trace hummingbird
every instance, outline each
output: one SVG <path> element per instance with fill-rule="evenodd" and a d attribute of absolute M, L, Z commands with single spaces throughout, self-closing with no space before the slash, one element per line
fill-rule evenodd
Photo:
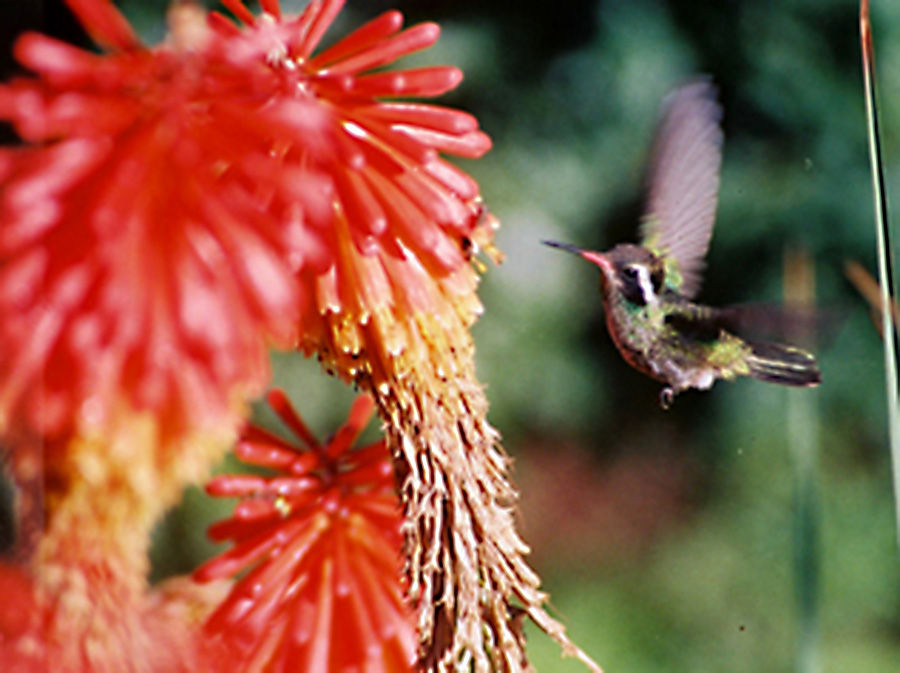
<path fill-rule="evenodd" d="M 707 390 L 719 379 L 732 380 L 740 376 L 791 386 L 816 386 L 822 379 L 814 356 L 800 348 L 779 343 L 754 342 L 737 335 L 738 326 L 753 320 L 744 307 L 715 308 L 693 302 L 701 286 L 703 267 L 715 220 L 723 140 L 720 124 L 722 114 L 715 87 L 707 77 L 684 85 L 666 97 L 650 154 L 645 211 L 640 224 L 640 244 L 620 244 L 602 253 L 551 240 L 543 243 L 575 254 L 599 267 L 601 292 L 609 335 L 625 360 L 636 369 L 664 383 L 659 400 L 664 410 L 670 407 L 676 394 L 691 388 Z"/>

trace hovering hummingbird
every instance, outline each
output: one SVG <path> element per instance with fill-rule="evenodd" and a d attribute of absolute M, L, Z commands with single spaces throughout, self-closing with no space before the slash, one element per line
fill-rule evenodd
<path fill-rule="evenodd" d="M 734 333 L 741 320 L 741 307 L 717 309 L 692 302 L 701 285 L 704 260 L 714 225 L 723 138 L 715 87 L 706 79 L 697 80 L 671 93 L 664 102 L 661 119 L 652 148 L 645 213 L 640 224 L 641 245 L 621 244 L 601 253 L 547 240 L 543 244 L 569 251 L 598 266 L 602 275 L 600 285 L 608 330 L 615 345 L 629 365 L 664 383 L 659 404 L 668 409 L 677 393 L 690 388 L 709 389 L 717 379 L 732 380 L 740 375 L 791 386 L 815 386 L 822 380 L 813 354 L 784 344 L 752 342 Z"/>

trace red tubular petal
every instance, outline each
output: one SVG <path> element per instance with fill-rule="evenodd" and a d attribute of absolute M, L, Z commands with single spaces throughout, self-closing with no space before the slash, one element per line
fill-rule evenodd
<path fill-rule="evenodd" d="M 312 450 L 298 455 L 296 459 L 290 466 L 289 471 L 291 474 L 303 476 L 318 468 L 322 467 L 322 463 L 320 455 Z"/>
<path fill-rule="evenodd" d="M 337 432 L 326 448 L 326 456 L 332 460 L 342 455 L 353 443 L 365 427 L 370 419 L 374 408 L 374 402 L 370 396 L 363 395 L 356 398 L 347 421 Z"/>
<path fill-rule="evenodd" d="M 216 522 L 208 527 L 207 534 L 210 539 L 215 542 L 221 542 L 229 540 L 244 540 L 259 532 L 260 528 L 256 522 L 241 520 L 234 517 Z M 283 522 L 279 521 L 278 526 Z"/>
<path fill-rule="evenodd" d="M 50 260 L 50 256 L 47 250 L 36 246 L 28 252 L 21 253 L 5 267 L 0 267 L 0 304 L 4 313 L 9 316 L 36 304 L 47 268 Z"/>
<path fill-rule="evenodd" d="M 274 469 L 287 469 L 296 459 L 298 454 L 296 449 L 271 433 L 260 428 L 252 427 L 245 431 L 244 435 L 236 447 L 235 452 L 238 457 L 245 462 Z"/>
<path fill-rule="evenodd" d="M 303 519 L 298 526 L 293 526 L 290 532 L 286 531 L 282 543 L 283 548 L 279 554 L 271 556 L 258 572 L 242 580 L 236 590 L 248 591 L 252 595 L 258 595 L 273 586 L 286 586 L 290 583 L 283 581 L 289 576 L 298 572 L 301 566 L 332 525 L 331 520 L 325 514 L 319 514 L 313 517 Z"/>
<path fill-rule="evenodd" d="M 392 632 L 391 626 L 385 617 L 403 615 L 403 606 L 401 597 L 395 586 L 384 581 L 384 575 L 376 571 L 364 554 L 358 554 L 350 560 L 355 568 L 355 575 L 360 579 L 359 588 L 361 594 L 359 598 L 360 604 L 367 612 L 370 617 L 371 628 L 377 633 L 376 639 L 380 640 L 381 635 Z"/>
<path fill-rule="evenodd" d="M 339 132 L 334 134 L 334 138 L 336 142 L 338 154 L 340 155 L 342 165 L 335 166 L 334 175 L 343 170 L 361 170 L 366 162 L 366 157 L 357 140 L 353 139 L 345 132 Z"/>
<path fill-rule="evenodd" d="M 437 159 L 424 166 L 426 172 L 465 201 L 471 201 L 479 195 L 479 187 L 473 178 L 455 166 L 441 159 Z"/>
<path fill-rule="evenodd" d="M 326 245 L 322 237 L 318 236 L 316 232 L 309 228 L 304 227 L 302 230 L 304 235 L 304 241 L 303 250 L 304 254 L 302 267 L 310 269 L 316 275 L 321 274 L 328 270 L 334 263 L 333 250 Z M 301 296 L 301 306 L 312 298 L 304 293 Z M 302 287 L 306 289 L 312 286 L 308 283 L 304 283 Z M 310 220 L 313 225 L 317 224 L 316 220 Z"/>
<path fill-rule="evenodd" d="M 283 637 L 283 620 L 278 619 L 277 611 L 282 601 L 282 594 L 277 592 L 256 597 L 249 597 L 233 590 L 209 618 L 205 625 L 207 632 L 224 636 L 232 650 L 240 653 L 242 666 L 247 663 L 252 652 L 258 652 L 273 636 L 277 638 Z M 266 630 L 258 628 L 260 621 L 267 624 Z"/>
<path fill-rule="evenodd" d="M 334 543 L 333 561 L 334 567 L 334 592 L 337 597 L 341 599 L 348 595 L 351 590 L 351 581 L 348 554 L 348 536 L 344 534 L 335 536 Z"/>
<path fill-rule="evenodd" d="M 66 0 L 67 5 L 77 17 L 82 25 L 94 41 L 99 45 L 116 50 L 126 51 L 143 47 L 127 20 L 115 7 L 110 0 Z"/>
<path fill-rule="evenodd" d="M 319 444 L 316 438 L 293 408 L 283 389 L 275 388 L 270 391 L 266 397 L 267 403 L 291 431 L 310 448 L 319 448 Z"/>
<path fill-rule="evenodd" d="M 194 581 L 202 584 L 227 577 L 232 577 L 241 571 L 245 567 L 244 556 L 235 560 L 223 554 L 208 561 L 194 571 L 191 575 Z M 246 558 L 253 559 L 253 554 L 247 554 Z M 261 556 L 266 552 L 264 551 L 259 554 Z"/>
<path fill-rule="evenodd" d="M 399 11 L 391 10 L 384 13 L 360 27 L 331 47 L 321 52 L 310 60 L 310 64 L 314 69 L 319 70 L 332 63 L 365 49 L 400 30 L 403 23 L 403 16 Z"/>
<path fill-rule="evenodd" d="M 329 75 L 352 74 L 373 69 L 392 62 L 405 55 L 421 50 L 430 46 L 438 39 L 440 32 L 439 25 L 432 23 L 421 23 L 391 37 L 383 40 L 363 50 L 336 63 L 324 70 L 323 74 Z"/>
<path fill-rule="evenodd" d="M 250 475 L 220 475 L 215 477 L 207 483 L 205 489 L 208 494 L 215 497 L 239 497 L 252 495 L 263 490 L 267 483 L 265 479 L 261 477 Z"/>
<path fill-rule="evenodd" d="M 191 574 L 194 580 L 202 583 L 225 577 L 230 577 L 238 573 L 249 565 L 263 557 L 279 545 L 279 539 L 265 531 L 236 545 L 226 552 L 202 565 Z"/>
<path fill-rule="evenodd" d="M 290 476 L 292 477 L 274 478 L 269 481 L 267 492 L 288 498 L 292 498 L 308 494 L 310 492 L 322 488 L 322 484 L 321 480 L 315 477 L 307 476 Z"/>
<path fill-rule="evenodd" d="M 356 227 L 352 227 L 350 232 L 353 243 L 357 250 L 365 257 L 371 257 L 377 254 L 382 249 L 377 238 Z"/>
<path fill-rule="evenodd" d="M 348 495 L 345 499 L 345 505 L 361 514 L 368 525 L 374 526 L 380 530 L 382 536 L 399 537 L 402 523 L 402 511 L 393 485 L 389 488 L 384 488 L 378 491 L 362 492 Z"/>
<path fill-rule="evenodd" d="M 384 439 L 373 444 L 355 449 L 352 454 L 347 457 L 347 461 L 351 461 L 354 467 L 366 465 L 379 462 L 389 462 L 389 455 Z"/>
<path fill-rule="evenodd" d="M 240 502 L 235 506 L 234 513 L 234 519 L 245 523 L 251 522 L 255 525 L 263 525 L 267 519 L 274 520 L 281 517 L 274 501 L 269 499 L 258 499 L 248 498 Z"/>
<path fill-rule="evenodd" d="M 405 80 L 402 72 L 391 71 L 381 73 L 364 75 L 352 78 L 349 89 L 355 96 L 372 98 L 379 97 L 394 97 L 401 96 Z"/>
<path fill-rule="evenodd" d="M 373 118 L 392 125 L 399 124 L 430 129 L 456 135 L 467 133 L 478 129 L 478 120 L 472 115 L 463 111 L 436 105 L 416 103 L 380 102 L 375 104 L 358 108 L 358 115 L 367 118 Z"/>
<path fill-rule="evenodd" d="M 340 305 L 346 306 L 377 307 L 386 306 L 391 299 L 391 289 L 380 260 L 380 256 L 376 254 L 380 249 L 376 239 L 359 235 L 359 229 L 350 229 L 351 239 L 359 249 L 359 256 L 350 251 L 350 245 L 344 244 L 345 248 L 342 252 L 342 256 L 348 262 L 340 270 L 341 276 L 338 281 L 337 289 L 340 294 Z M 353 336 L 356 329 L 354 325 L 348 325 L 348 339 L 356 340 L 359 336 Z M 372 251 L 366 251 L 365 246 L 369 246 Z M 346 222 L 342 221 L 342 226 L 346 228 Z M 347 347 L 354 347 L 350 343 Z"/>
<path fill-rule="evenodd" d="M 340 482 L 342 486 L 375 487 L 384 485 L 391 477 L 393 473 L 391 464 L 387 461 L 383 461 L 366 466 L 359 466 L 342 474 Z"/>
<path fill-rule="evenodd" d="M 362 514 L 354 531 L 354 540 L 358 546 L 358 555 L 365 555 L 372 566 L 377 568 L 385 575 L 396 575 L 402 566 L 400 525 L 401 521 L 399 510 L 395 510 L 391 517 L 385 520 L 379 521 L 366 513 Z"/>
<path fill-rule="evenodd" d="M 220 615 L 218 610 L 209 621 L 209 628 L 217 630 L 227 638 L 229 644 L 246 654 L 240 666 L 234 667 L 230 670 L 260 670 L 249 663 L 255 661 L 266 661 L 259 657 L 266 657 L 286 639 L 285 628 L 288 616 L 281 611 L 285 603 L 285 592 L 294 589 L 301 592 L 309 580 L 305 578 L 297 578 L 289 589 L 267 592 L 254 596 L 233 592 L 225 602 L 230 608 L 229 613 Z M 278 673 L 289 673 L 282 668 Z"/>
<path fill-rule="evenodd" d="M 256 20 L 254 15 L 246 6 L 242 0 L 221 0 L 223 5 L 230 11 L 233 13 L 238 20 L 248 26 L 254 25 Z"/>
<path fill-rule="evenodd" d="M 374 399 L 370 396 L 365 394 L 359 396 L 355 399 L 348 417 L 347 421 L 343 427 L 355 429 L 356 436 L 363 430 L 370 420 L 374 410 Z"/>
<path fill-rule="evenodd" d="M 309 27 L 302 41 L 298 55 L 303 59 L 307 59 L 318 45 L 321 39 L 344 5 L 344 0 L 313 0 L 306 11 L 311 12 Z"/>
<path fill-rule="evenodd" d="M 240 34 L 240 28 L 234 23 L 232 19 L 218 12 L 210 12 L 208 16 L 209 26 L 214 32 L 218 33 L 218 37 L 225 38 L 233 37 Z"/>
<path fill-rule="evenodd" d="M 348 578 L 352 583 L 352 588 L 346 599 L 351 607 L 352 618 L 344 621 L 352 622 L 356 627 L 356 633 L 350 638 L 360 653 L 352 657 L 355 659 L 368 650 L 373 649 L 379 645 L 374 624 L 375 618 L 373 614 L 374 606 L 367 605 L 367 594 L 365 585 L 368 581 L 372 581 L 372 577 L 366 573 L 361 573 L 362 567 L 360 555 L 356 553 L 350 560 L 352 569 Z"/>
<path fill-rule="evenodd" d="M 451 225 L 459 227 L 469 221 L 470 214 L 465 205 L 452 193 L 442 189 L 437 185 L 420 174 L 408 172 L 396 177 L 396 184 L 424 211 L 438 223 L 442 225 Z"/>
<path fill-rule="evenodd" d="M 260 0 L 260 6 L 262 10 L 279 20 L 281 19 L 281 10 L 279 0 Z"/>
<path fill-rule="evenodd" d="M 316 303 L 324 314 L 330 314 L 337 315 L 343 310 L 344 304 L 338 286 L 338 264 L 333 264 L 326 272 L 305 280 L 315 289 Z"/>
<path fill-rule="evenodd" d="M 369 145 L 378 152 L 390 154 L 398 152 L 406 158 L 417 164 L 426 164 L 438 157 L 434 149 L 407 134 L 400 133 L 392 128 L 379 123 L 373 123 L 363 126 L 355 123 L 349 124 L 345 123 L 344 127 L 348 134 Z"/>
<path fill-rule="evenodd" d="M 292 621 L 285 646 L 284 660 L 299 663 L 297 669 L 311 673 L 329 673 L 333 670 L 330 663 L 332 658 L 333 630 L 334 597 L 332 591 L 332 577 L 333 567 L 329 564 L 322 567 L 322 575 L 319 579 L 314 609 L 303 610 L 298 602 L 292 617 Z M 352 643 L 344 641 L 340 646 L 352 648 Z"/>
<path fill-rule="evenodd" d="M 335 174 L 338 187 L 338 192 L 348 220 L 352 226 L 360 228 L 371 234 L 378 235 L 384 232 L 387 226 L 387 219 L 378 201 L 359 172 L 355 171 L 342 171 Z"/>
<path fill-rule="evenodd" d="M 376 97 L 432 97 L 439 96 L 455 88 L 462 80 L 462 73 L 458 68 L 450 66 L 435 66 L 424 68 L 404 71 L 372 74 L 356 77 L 351 90 L 354 95 Z"/>
<path fill-rule="evenodd" d="M 429 282 L 424 263 L 430 259 L 431 252 L 421 253 L 414 249 L 405 259 L 388 261 L 385 266 L 393 287 L 397 288 L 397 292 L 401 309 L 413 314 L 417 311 L 429 312 L 434 305 L 433 284 Z M 436 267 L 439 272 L 447 273 L 437 262 L 431 262 L 431 266 Z"/>
<path fill-rule="evenodd" d="M 91 82 L 96 77 L 97 72 L 110 67 L 109 62 L 99 56 L 52 38 L 36 33 L 25 33 L 16 41 L 13 52 L 16 58 L 23 66 L 48 76 L 54 84 L 72 86 Z"/>
<path fill-rule="evenodd" d="M 288 318 L 287 325 L 295 322 L 290 317 L 297 307 L 297 289 L 294 276 L 275 250 L 260 239 L 258 232 L 234 222 L 228 222 L 228 212 L 220 212 L 219 223 L 225 225 L 220 231 L 220 237 L 227 240 L 229 248 L 228 260 L 232 262 L 231 267 L 234 273 L 241 281 L 240 286 L 245 292 L 245 297 L 249 304 L 256 308 L 260 318 Z M 211 199 L 204 202 L 212 215 L 223 209 L 209 207 L 215 202 Z M 290 334 L 278 334 L 281 340 L 290 339 Z"/>
<path fill-rule="evenodd" d="M 395 181 L 372 171 L 369 176 L 380 199 L 389 213 L 392 228 L 396 227 L 395 235 L 421 259 L 433 259 L 439 262 L 441 268 L 436 270 L 442 274 L 451 269 L 458 268 L 462 258 L 458 250 L 454 253 L 444 245 L 447 236 L 436 223 L 433 217 L 424 213 L 418 203 L 412 201 L 408 193 L 399 189 Z M 417 285 L 404 285 L 406 292 L 412 292 Z"/>
<path fill-rule="evenodd" d="M 117 135 L 134 122 L 140 111 L 133 101 L 78 93 L 69 93 L 58 97 L 44 110 L 45 114 L 40 123 L 50 125 L 39 134 L 44 138 L 78 135 L 100 137 Z M 32 130 L 23 132 L 31 140 L 37 139 L 38 133 Z"/>
<path fill-rule="evenodd" d="M 397 126 L 396 129 L 399 133 L 403 133 L 427 146 L 432 147 L 442 153 L 460 156 L 468 158 L 479 158 L 491 149 L 491 139 L 481 131 L 472 131 L 462 135 L 450 135 L 442 132 L 407 126 Z"/>
<path fill-rule="evenodd" d="M 371 143 L 362 143 L 361 146 L 365 153 L 366 170 L 362 173 L 372 187 L 372 176 L 378 174 L 390 179 L 410 169 L 412 164 L 407 156 L 398 152 L 392 152 L 381 143 Z"/>
<path fill-rule="evenodd" d="M 243 461 L 250 464 L 273 469 L 287 469 L 296 460 L 296 453 L 291 449 L 282 448 L 265 442 L 259 442 L 248 440 L 243 440 L 235 447 L 235 455 Z"/>

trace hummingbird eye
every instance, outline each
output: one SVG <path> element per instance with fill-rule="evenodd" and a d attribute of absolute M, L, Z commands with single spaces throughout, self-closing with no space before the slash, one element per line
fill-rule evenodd
<path fill-rule="evenodd" d="M 624 268 L 624 273 L 629 279 L 634 279 L 638 278 L 639 272 L 637 266 L 628 266 Z"/>
<path fill-rule="evenodd" d="M 651 275 L 651 281 L 653 286 L 654 292 L 659 293 L 662 287 L 665 277 L 664 269 L 661 267 L 655 271 Z"/>

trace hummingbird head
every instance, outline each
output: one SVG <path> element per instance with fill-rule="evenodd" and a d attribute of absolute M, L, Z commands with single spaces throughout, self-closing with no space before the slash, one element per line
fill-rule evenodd
<path fill-rule="evenodd" d="M 663 259 L 642 246 L 630 244 L 621 244 L 604 253 L 600 253 L 579 248 L 575 246 L 549 241 L 542 241 L 547 245 L 571 252 L 596 265 L 601 270 L 601 286 L 604 296 L 621 295 L 627 302 L 637 306 L 645 306 L 656 302 L 663 285 L 665 274 Z"/>

